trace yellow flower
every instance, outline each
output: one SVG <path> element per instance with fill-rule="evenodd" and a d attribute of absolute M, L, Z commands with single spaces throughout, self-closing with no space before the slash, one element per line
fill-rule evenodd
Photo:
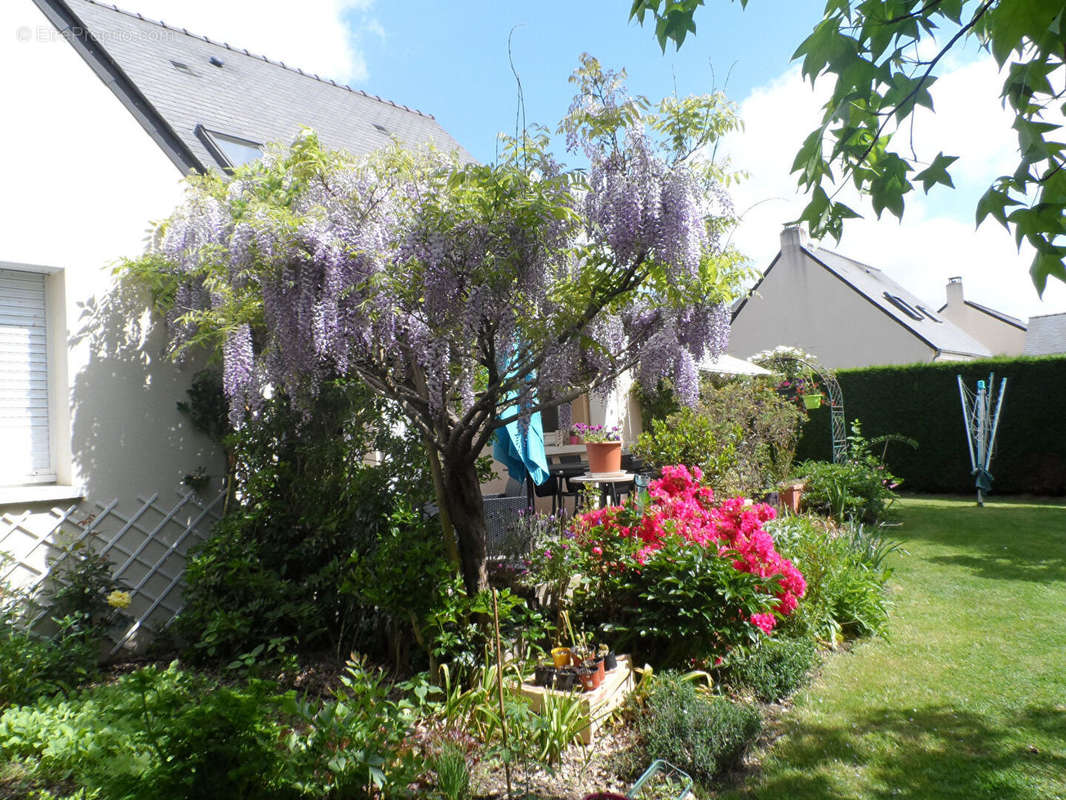
<path fill-rule="evenodd" d="M 111 592 L 106 599 L 108 604 L 114 608 L 123 609 L 127 608 L 131 602 L 131 596 L 129 592 L 115 590 Z"/>

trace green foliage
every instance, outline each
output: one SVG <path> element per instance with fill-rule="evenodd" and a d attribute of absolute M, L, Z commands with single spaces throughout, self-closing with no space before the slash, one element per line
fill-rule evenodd
<path fill-rule="evenodd" d="M 436 663 L 447 664 L 461 681 L 470 681 L 493 652 L 492 596 L 488 590 L 471 597 L 465 590 L 460 578 L 453 576 L 450 580 L 439 584 L 425 622 L 425 642 Z M 507 651 L 526 656 L 540 651 L 540 643 L 547 638 L 547 627 L 540 613 L 507 589 L 497 591 L 497 604 L 502 642 Z"/>
<path fill-rule="evenodd" d="M 641 657 L 656 666 L 676 667 L 696 661 L 702 661 L 735 647 L 749 644 L 763 635 L 742 620 L 763 612 L 775 601 L 759 576 L 735 569 L 731 553 L 718 554 L 717 548 L 694 546 L 675 536 L 665 537 L 664 546 L 636 569 L 612 569 L 609 564 L 630 563 L 643 543 L 637 536 L 604 541 L 601 569 L 588 571 L 582 584 L 574 592 L 575 613 L 586 628 L 599 630 L 604 640 L 612 643 L 616 651 L 641 653 Z"/>
<path fill-rule="evenodd" d="M 780 484 L 790 473 L 797 444 L 806 415 L 793 403 L 782 397 L 763 380 L 729 380 L 716 387 L 712 381 L 705 380 L 700 394 L 699 411 L 719 425 L 740 432 L 735 441 L 733 457 L 723 476 L 721 484 L 726 494 L 756 497 Z"/>
<path fill-rule="evenodd" d="M 209 691 L 203 682 L 172 666 L 163 672 L 152 666 L 123 677 L 116 685 L 100 687 L 69 699 L 43 701 L 34 706 L 9 709 L 0 720 L 0 749 L 8 758 L 17 757 L 33 765 L 41 778 L 67 779 L 110 798 L 226 798 L 287 796 L 279 792 L 282 766 L 276 752 L 278 730 L 268 715 L 272 709 L 264 686 L 257 684 L 244 691 L 220 687 Z"/>
<path fill-rule="evenodd" d="M 393 686 L 378 672 L 353 659 L 332 698 L 322 701 L 300 701 L 292 693 L 277 696 L 266 682 L 251 681 L 245 686 L 217 686 L 172 664 L 165 671 L 151 666 L 67 699 L 40 700 L 36 705 L 8 709 L 0 719 L 0 753 L 7 759 L 19 759 L 34 778 L 45 781 L 69 781 L 90 795 L 125 800 L 241 798 L 256 799 L 404 796 L 423 765 L 407 742 L 414 720 L 427 712 L 434 689 L 422 680 Z"/>
<path fill-rule="evenodd" d="M 764 702 L 775 702 L 789 696 L 807 680 L 807 676 L 819 659 L 814 641 L 808 637 L 794 638 L 775 636 L 764 638 L 751 647 L 732 653 L 717 673 L 723 683 L 733 689 L 752 693 L 755 697 Z"/>
<path fill-rule="evenodd" d="M 107 594 L 119 588 L 112 575 L 112 564 L 106 557 L 95 552 L 87 541 L 67 549 L 61 563 L 54 570 L 42 592 L 32 597 L 0 583 L 0 706 L 29 703 L 40 697 L 70 692 L 97 676 L 102 638 L 121 613 L 108 604 Z M 25 625 L 42 606 L 46 607 L 54 629 L 48 636 L 26 630 Z"/>
<path fill-rule="evenodd" d="M 733 702 L 723 697 L 701 694 L 691 681 L 683 680 L 679 675 L 666 673 L 657 677 L 646 703 L 646 713 L 638 717 L 637 728 L 645 754 L 645 763 L 661 758 L 685 771 L 701 784 L 708 785 L 722 772 L 735 766 L 761 729 L 759 712 L 751 706 Z"/>
<path fill-rule="evenodd" d="M 957 158 L 943 153 L 917 155 L 903 145 L 894 153 L 892 140 L 919 106 L 933 109 L 930 87 L 935 83 L 937 65 L 952 49 L 973 41 L 994 57 L 1003 74 L 1002 99 L 1014 118 L 1012 126 L 1018 137 L 1019 164 L 1012 174 L 998 177 L 977 204 L 976 223 L 990 216 L 1015 234 L 1018 244 L 1029 242 L 1037 251 L 1029 271 L 1040 294 L 1050 276 L 1066 282 L 1065 247 L 1060 240 L 1066 232 L 1066 144 L 1061 137 L 1060 88 L 1066 67 L 1061 56 L 1066 45 L 1066 27 L 1061 0 L 952 0 L 948 2 L 856 2 L 836 0 L 827 4 L 824 16 L 793 54 L 812 83 L 820 76 L 830 75 L 833 87 L 820 124 L 805 140 L 791 168 L 811 197 L 801 216 L 816 236 L 828 233 L 839 239 L 844 221 L 859 215 L 826 192 L 849 180 L 859 189 L 869 193 L 877 216 L 887 209 L 898 218 L 903 216 L 905 197 L 918 181 L 926 193 L 935 185 L 954 186 L 948 169 Z M 662 49 L 671 40 L 679 47 L 689 33 L 695 32 L 694 12 L 705 0 L 633 0 L 631 15 L 643 23 L 649 11 L 656 25 L 655 33 Z"/>
<path fill-rule="evenodd" d="M 109 593 L 121 588 L 112 575 L 113 566 L 107 557 L 94 551 L 87 542 L 81 542 L 66 550 L 66 559 L 51 574 L 44 593 L 48 596 L 49 613 L 55 619 L 69 619 L 68 632 L 82 631 L 102 634 L 114 623 L 116 615 L 114 610 L 108 603 L 107 597 Z"/>
<path fill-rule="evenodd" d="M 295 783 L 302 796 L 373 797 L 405 794 L 407 786 L 417 777 L 423 766 L 416 753 L 405 745 L 414 721 L 428 710 L 433 689 L 422 677 L 393 687 L 380 670 L 368 667 L 363 659 L 354 657 L 348 663 L 339 688 L 333 698 L 320 703 L 293 700 L 289 709 L 301 723 L 288 737 L 286 759 L 296 778 Z"/>
<path fill-rule="evenodd" d="M 176 628 L 192 646 L 191 656 L 199 660 L 226 662 L 279 638 L 298 643 L 303 652 L 331 649 L 339 656 L 355 648 L 377 649 L 377 611 L 343 588 L 350 580 L 352 554 L 369 554 L 393 524 L 394 514 L 407 503 L 422 503 L 428 496 L 428 476 L 421 447 L 391 434 L 392 417 L 380 401 L 372 401 L 358 385 L 324 385 L 309 420 L 281 397 L 274 399 L 234 437 L 238 500 L 216 527 L 214 535 L 195 552 L 186 569 L 185 607 Z M 376 467 L 364 465 L 360 454 L 376 447 L 388 453 L 385 465 Z M 441 536 L 423 528 L 425 537 Z"/>
<path fill-rule="evenodd" d="M 797 466 L 797 472 L 805 481 L 803 501 L 808 508 L 829 516 L 839 522 L 850 520 L 878 523 L 884 520 L 897 496 L 894 490 L 900 481 L 885 466 L 884 457 L 889 441 L 903 441 L 916 450 L 917 442 L 897 435 L 880 437 L 883 448 L 880 453 L 875 452 L 875 441 L 869 441 L 862 436 L 860 422 L 854 420 L 845 459 L 839 463 L 805 461 Z"/>
<path fill-rule="evenodd" d="M 794 614 L 782 624 L 782 632 L 799 637 L 811 636 L 834 647 L 846 636 L 884 635 L 887 626 L 889 603 L 884 589 L 892 570 L 884 563 L 887 555 L 900 549 L 900 545 L 884 537 L 880 527 L 847 524 L 838 528 L 828 526 L 817 518 L 788 516 L 768 524 L 780 552 L 799 568 L 807 580 L 807 591 Z"/>
<path fill-rule="evenodd" d="M 436 777 L 436 786 L 440 796 L 446 800 L 466 800 L 470 795 L 470 775 L 465 753 L 461 748 L 449 742 L 431 760 L 431 766 Z"/>
<path fill-rule="evenodd" d="M 974 490 L 956 379 L 959 373 L 972 391 L 979 379 L 987 380 L 990 372 L 1009 379 L 991 468 L 994 492 L 1066 495 L 1066 417 L 1059 412 L 1057 393 L 1051 388 L 1066 385 L 1066 357 L 1044 358 L 1018 358 L 845 370 L 838 374 L 848 415 L 864 420 L 864 433 L 872 438 L 894 431 L 921 442 L 921 451 L 892 446 L 888 455 L 894 472 L 903 478 L 910 491 L 971 494 Z M 829 459 L 829 410 L 812 411 L 798 448 L 800 458 Z"/>
<path fill-rule="evenodd" d="M 736 441 L 739 437 L 739 430 L 733 425 L 716 420 L 693 409 L 686 407 L 662 420 L 651 420 L 650 429 L 641 433 L 632 453 L 647 465 L 660 470 L 663 466 L 680 464 L 699 467 L 703 470 L 704 480 L 712 486 L 718 487 L 722 478 L 734 460 Z"/>
<path fill-rule="evenodd" d="M 60 619 L 59 634 L 51 638 L 40 637 L 26 632 L 19 627 L 12 613 L 4 613 L 0 618 L 0 707 L 31 703 L 38 698 L 70 691 L 94 678 L 98 673 L 99 645 L 95 638 L 82 630 L 75 630 L 73 620 Z"/>

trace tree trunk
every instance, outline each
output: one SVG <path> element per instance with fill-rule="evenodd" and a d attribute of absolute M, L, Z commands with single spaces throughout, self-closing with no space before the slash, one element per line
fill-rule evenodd
<path fill-rule="evenodd" d="M 467 591 L 471 596 L 488 588 L 486 561 L 486 527 L 482 497 L 475 466 L 472 461 L 459 460 L 453 461 L 446 453 L 443 460 L 443 474 L 445 494 L 444 501 L 457 537 L 462 577 Z"/>

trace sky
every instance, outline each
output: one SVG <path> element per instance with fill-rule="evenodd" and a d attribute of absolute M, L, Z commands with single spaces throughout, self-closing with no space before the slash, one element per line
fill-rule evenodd
<path fill-rule="evenodd" d="M 679 50 L 661 51 L 651 30 L 628 20 L 629 0 L 307 0 L 121 0 L 118 6 L 271 57 L 429 113 L 479 161 L 494 160 L 498 132 L 515 133 L 518 118 L 554 128 L 566 112 L 573 94 L 568 78 L 584 51 L 596 56 L 606 68 L 626 67 L 631 91 L 655 99 L 671 93 L 686 95 L 723 89 L 737 105 L 746 128 L 719 148 L 749 178 L 731 190 L 737 210 L 744 215 L 733 240 L 757 271 L 765 270 L 777 251 L 781 226 L 798 215 L 803 202 L 788 171 L 800 142 L 815 127 L 823 88 L 803 83 L 791 55 L 821 17 L 823 0 L 753 0 L 744 11 L 738 3 L 710 0 L 696 15 L 697 32 Z M 940 151 L 960 156 L 953 169 L 956 188 L 909 194 L 902 224 L 888 213 L 879 221 L 862 198 L 849 201 L 865 218 L 848 222 L 842 242 L 823 245 L 882 270 L 931 306 L 940 308 L 949 276 L 962 276 L 966 298 L 1021 318 L 1066 311 L 1066 285 L 1052 279 L 1041 301 L 1028 276 L 1030 251 L 1017 252 L 1012 235 L 990 220 L 975 230 L 974 211 L 977 199 L 997 175 L 1014 171 L 1017 145 L 998 97 L 1001 81 L 990 58 L 971 52 L 948 58 L 933 94 L 938 113 L 917 118 L 912 136 L 919 158 L 930 160 Z"/>

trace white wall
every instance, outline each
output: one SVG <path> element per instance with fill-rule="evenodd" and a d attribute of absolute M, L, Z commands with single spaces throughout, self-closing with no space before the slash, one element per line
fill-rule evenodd
<path fill-rule="evenodd" d="M 0 201 L 0 262 L 57 270 L 49 279 L 51 368 L 55 459 L 59 484 L 72 486 L 94 500 L 122 499 L 124 504 L 138 494 L 159 491 L 168 499 L 184 474 L 203 464 L 212 475 L 222 475 L 223 464 L 209 441 L 191 431 L 174 404 L 184 398 L 190 374 L 179 371 L 161 356 L 162 340 L 157 331 L 141 344 L 147 327 L 108 300 L 113 282 L 111 269 L 119 258 L 140 254 L 150 222 L 166 216 L 181 199 L 180 173 L 66 40 L 59 37 L 31 0 L 4 0 L 0 9 L 0 103 L 5 124 L 0 127 L 0 151 L 5 154 Z M 0 489 L 0 508 L 10 511 L 34 498 L 42 500 L 73 492 L 39 492 L 8 487 Z"/>
<path fill-rule="evenodd" d="M 729 348 L 731 354 L 746 358 L 760 351 L 780 345 L 794 346 L 816 355 L 825 366 L 836 369 L 881 364 L 898 364 L 932 360 L 934 350 L 919 340 L 853 289 L 807 256 L 797 247 L 785 246 L 776 263 L 732 323 Z"/>
<path fill-rule="evenodd" d="M 948 284 L 946 295 L 946 306 L 938 313 L 944 318 L 956 325 L 989 349 L 995 355 L 1021 356 L 1024 347 L 1026 331 L 996 318 L 965 303 L 961 281 Z"/>

